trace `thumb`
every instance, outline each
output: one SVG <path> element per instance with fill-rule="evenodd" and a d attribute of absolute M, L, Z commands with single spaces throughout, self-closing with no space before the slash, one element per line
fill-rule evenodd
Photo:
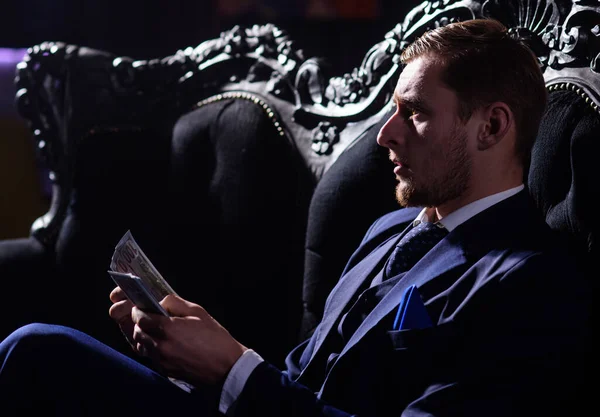
<path fill-rule="evenodd" d="M 172 316 L 181 317 L 190 316 L 194 316 L 202 318 L 207 314 L 205 310 L 200 306 L 194 303 L 188 301 L 178 296 L 173 294 L 169 294 L 160 303 L 165 310 Z"/>

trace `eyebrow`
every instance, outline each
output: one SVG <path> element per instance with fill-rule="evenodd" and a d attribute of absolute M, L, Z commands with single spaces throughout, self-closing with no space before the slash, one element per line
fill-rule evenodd
<path fill-rule="evenodd" d="M 412 98 L 408 97 L 401 97 L 394 93 L 393 97 L 393 101 L 397 104 L 405 105 L 405 106 L 421 111 L 425 113 L 431 113 L 430 107 L 421 99 L 417 97 Z"/>

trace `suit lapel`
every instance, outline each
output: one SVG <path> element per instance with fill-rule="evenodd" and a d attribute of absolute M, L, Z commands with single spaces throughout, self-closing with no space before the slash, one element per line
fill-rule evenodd
<path fill-rule="evenodd" d="M 350 270 L 346 274 L 333 289 L 324 309 L 323 320 L 318 328 L 317 333 L 312 337 L 316 337 L 315 347 L 307 365 L 300 374 L 300 378 L 310 366 L 316 356 L 323 346 L 323 344 L 337 322 L 344 309 L 365 281 L 372 278 L 375 274 L 381 270 L 391 251 L 401 236 L 405 234 L 408 228 L 399 235 L 393 236 L 372 252 Z"/>
<path fill-rule="evenodd" d="M 348 351 L 354 348 L 365 336 L 370 330 L 374 328 L 399 305 L 400 301 L 405 290 L 412 285 L 419 287 L 434 280 L 449 271 L 466 263 L 467 259 L 462 246 L 454 244 L 449 235 L 445 238 L 429 252 L 403 276 L 399 282 L 390 290 L 365 319 L 354 333 L 341 352 L 337 362 L 338 363 Z M 329 378 L 326 378 L 321 388 L 320 395 L 326 387 Z"/>
<path fill-rule="evenodd" d="M 341 353 L 343 355 L 365 336 L 368 331 L 374 327 L 384 318 L 397 308 L 405 290 L 412 285 L 414 285 L 419 288 L 451 270 L 465 264 L 467 260 L 462 246 L 456 244 L 450 239 L 446 237 L 409 270 L 404 276 L 376 306 L 360 325 L 348 342 Z"/>

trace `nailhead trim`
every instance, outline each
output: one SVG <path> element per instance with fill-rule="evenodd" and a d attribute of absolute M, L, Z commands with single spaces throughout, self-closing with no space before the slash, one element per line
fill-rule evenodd
<path fill-rule="evenodd" d="M 582 98 L 584 99 L 585 103 L 589 105 L 594 111 L 600 114 L 600 108 L 589 96 L 582 88 L 574 84 L 570 83 L 562 83 L 558 84 L 554 84 L 547 87 L 548 91 L 559 91 L 557 90 L 573 91 Z"/>
<path fill-rule="evenodd" d="M 285 132 L 280 122 L 278 121 L 274 111 L 264 100 L 252 94 L 243 92 L 226 92 L 208 98 L 201 101 L 196 104 L 195 108 L 198 108 L 208 104 L 228 99 L 242 99 L 250 101 L 260 106 L 276 128 L 280 136 L 285 136 Z"/>

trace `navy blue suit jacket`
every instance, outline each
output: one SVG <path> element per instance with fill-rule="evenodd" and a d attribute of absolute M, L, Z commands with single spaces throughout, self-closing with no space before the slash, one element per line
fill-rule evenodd
<path fill-rule="evenodd" d="M 419 209 L 404 209 L 393 212 L 376 221 L 351 259 L 340 281 L 328 297 L 322 321 L 310 339 L 293 350 L 286 360 L 287 370 L 281 371 L 267 363 L 260 364 L 251 375 L 236 405 L 235 416 L 344 416 L 348 415 L 395 416 L 548 416 L 573 408 L 573 392 L 583 378 L 583 365 L 589 333 L 590 300 L 586 280 L 530 202 L 527 192 L 523 191 L 485 210 L 456 228 L 414 266 L 376 306 L 345 345 L 333 366 L 327 366 L 340 317 L 362 288 L 378 273 L 406 226 L 417 216 Z M 434 325 L 430 328 L 393 331 L 387 318 L 394 314 L 404 292 L 409 285 L 416 285 Z"/>

